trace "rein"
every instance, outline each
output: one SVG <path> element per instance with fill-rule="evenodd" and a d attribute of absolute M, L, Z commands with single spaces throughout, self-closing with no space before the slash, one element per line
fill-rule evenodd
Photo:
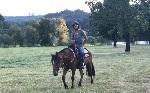
<path fill-rule="evenodd" d="M 75 54 L 72 48 L 68 48 L 72 51 L 73 55 L 73 59 L 71 61 L 72 63 L 75 59 Z"/>

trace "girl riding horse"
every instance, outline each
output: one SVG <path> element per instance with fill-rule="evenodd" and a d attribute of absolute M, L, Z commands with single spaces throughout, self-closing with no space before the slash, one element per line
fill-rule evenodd
<path fill-rule="evenodd" d="M 70 42 L 71 40 L 71 46 L 72 44 L 75 49 L 73 50 L 77 53 L 78 51 L 79 55 L 79 66 L 82 70 L 84 68 L 84 64 L 83 66 L 84 62 L 84 46 L 83 48 L 84 45 L 87 41 L 87 36 L 85 32 L 86 31 L 81 30 L 79 26 L 79 23 L 76 21 L 75 21 L 72 26 L 73 26 L 74 31 L 72 33 L 71 38 Z M 77 51 L 76 49 L 77 47 Z"/>
<path fill-rule="evenodd" d="M 61 52 L 56 52 L 56 54 L 54 55 L 52 55 L 52 59 L 51 60 L 53 67 L 53 72 L 54 76 L 57 76 L 58 74 L 59 68 L 63 68 L 63 73 L 62 78 L 65 89 L 69 88 L 68 87 L 68 86 L 65 81 L 65 77 L 68 70 L 71 69 L 72 71 L 72 75 L 71 80 L 72 78 L 72 84 L 71 88 L 74 88 L 74 77 L 76 69 L 79 69 L 81 77 L 79 82 L 78 86 L 81 86 L 82 81 L 84 73 L 83 74 L 83 70 L 84 66 L 83 63 L 85 64 L 88 76 L 92 77 L 91 78 L 91 83 L 93 83 L 93 76 L 95 76 L 95 70 L 94 66 L 92 62 L 92 56 L 91 52 L 89 52 L 86 48 L 87 53 L 86 54 L 89 55 L 85 57 L 85 54 L 84 52 L 85 48 L 83 46 L 86 41 L 87 41 L 87 37 L 84 31 L 80 29 L 79 28 L 79 24 L 78 22 L 74 22 L 73 26 L 74 30 L 71 36 L 71 45 L 73 45 L 73 47 L 66 48 L 60 51 Z M 77 47 L 77 51 L 76 49 Z M 78 54 L 80 55 L 77 55 Z"/>

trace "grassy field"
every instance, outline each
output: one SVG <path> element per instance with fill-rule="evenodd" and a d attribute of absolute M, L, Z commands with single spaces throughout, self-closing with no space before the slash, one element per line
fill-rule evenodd
<path fill-rule="evenodd" d="M 131 53 L 124 53 L 124 47 L 113 48 L 110 46 L 92 46 L 87 48 L 91 51 L 92 51 L 93 55 L 93 61 L 95 66 L 96 72 L 96 76 L 94 80 L 94 84 L 90 85 L 90 79 L 86 76 L 84 76 L 83 85 L 82 87 L 77 87 L 80 76 L 78 70 L 75 77 L 75 89 L 71 89 L 65 90 L 62 83 L 61 78 L 62 73 L 61 73 L 56 77 L 53 76 L 52 71 L 52 66 L 50 63 L 50 57 L 51 53 L 55 53 L 55 52 L 60 50 L 64 48 L 62 47 L 53 47 L 21 48 L 0 48 L 0 93 L 150 93 L 150 46 L 132 46 L 131 49 Z M 66 78 L 68 85 L 71 85 L 71 76 L 69 71 Z"/>

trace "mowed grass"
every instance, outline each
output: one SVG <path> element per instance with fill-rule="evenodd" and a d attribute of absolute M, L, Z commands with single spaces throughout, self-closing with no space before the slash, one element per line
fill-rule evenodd
<path fill-rule="evenodd" d="M 25 48 L 0 48 L 0 93 L 150 93 L 150 46 L 131 46 L 131 53 L 125 53 L 124 51 L 124 47 L 120 46 L 118 48 L 114 48 L 111 46 L 90 46 L 92 47 L 87 47 L 93 54 L 93 62 L 95 66 L 96 72 L 96 76 L 92 85 L 90 83 L 90 78 L 85 75 L 83 80 L 82 87 L 78 87 L 78 82 L 80 78 L 80 76 L 78 70 L 77 70 L 75 78 L 75 89 L 71 89 L 65 90 L 63 86 L 61 78 L 62 73 L 61 71 L 57 77 L 53 76 L 52 71 L 52 66 L 50 62 L 51 57 L 50 55 L 64 48 L 65 47 L 41 47 L 31 48 L 33 47 Z M 71 86 L 71 72 L 68 72 L 67 75 L 66 80 L 69 86 Z"/>

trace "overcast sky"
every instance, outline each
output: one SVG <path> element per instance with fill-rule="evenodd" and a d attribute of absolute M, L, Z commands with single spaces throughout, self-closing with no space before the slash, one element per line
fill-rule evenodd
<path fill-rule="evenodd" d="M 53 13 L 62 11 L 66 9 L 73 10 L 80 9 L 85 11 L 86 12 L 90 12 L 89 8 L 88 7 L 85 3 L 86 0 L 0 0 L 0 13 L 4 16 L 28 16 L 28 15 L 33 13 L 35 15 L 43 15 L 49 13 Z"/>

